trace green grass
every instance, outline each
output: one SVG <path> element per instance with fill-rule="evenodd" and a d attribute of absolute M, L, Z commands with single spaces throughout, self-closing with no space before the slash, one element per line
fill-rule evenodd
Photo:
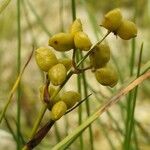
<path fill-rule="evenodd" d="M 121 72 L 121 68 L 120 63 L 116 58 L 115 53 L 112 54 L 112 61 L 116 67 L 118 71 L 119 75 L 119 85 L 112 90 L 108 89 L 100 91 L 95 90 L 95 87 L 91 86 L 90 82 L 86 73 L 77 76 L 77 82 L 78 91 L 82 94 L 82 98 L 86 97 L 90 91 L 94 96 L 88 100 L 79 107 L 78 112 L 78 117 L 77 121 L 79 122 L 78 126 L 70 133 L 69 134 L 67 129 L 71 128 L 70 125 L 70 121 L 66 115 L 65 120 L 65 133 L 66 139 L 59 128 L 59 120 L 54 129 L 55 132 L 53 133 L 55 137 L 51 137 L 51 131 L 49 137 L 45 137 L 49 140 L 50 145 L 54 145 L 50 138 L 56 138 L 56 145 L 51 149 L 61 149 L 68 148 L 72 149 L 77 146 L 79 146 L 78 149 L 85 149 L 89 144 L 91 150 L 97 147 L 93 144 L 95 143 L 93 136 L 95 135 L 94 129 L 94 125 L 98 125 L 98 129 L 102 131 L 101 133 L 107 142 L 111 150 L 117 150 L 118 148 L 109 134 L 113 134 L 116 136 L 116 139 L 120 145 L 125 150 L 129 149 L 138 150 L 142 150 L 141 145 L 143 141 L 139 139 L 143 139 L 148 142 L 149 135 L 144 127 L 144 122 L 140 122 L 136 120 L 135 115 L 136 103 L 141 93 L 138 91 L 140 90 L 138 86 L 131 91 L 125 94 L 129 95 L 125 97 L 116 104 L 121 117 L 118 124 L 118 119 L 113 114 L 113 109 L 105 112 L 108 119 L 111 123 L 108 128 L 107 123 L 103 122 L 103 118 L 99 117 L 96 112 L 97 106 L 92 104 L 99 104 L 99 108 L 105 101 L 109 96 L 119 92 L 120 87 L 125 87 L 133 78 L 137 78 L 145 72 L 149 71 L 150 67 L 150 62 L 144 61 L 143 62 L 148 62 L 141 68 L 142 60 L 143 44 L 139 47 L 138 40 L 133 39 L 131 42 L 130 59 L 130 65 L 126 65 L 125 71 L 129 70 L 130 73 L 128 77 L 125 77 L 123 72 Z M 15 37 L 17 44 L 17 75 L 19 75 L 21 66 L 21 55 L 24 48 L 25 50 L 27 46 L 20 44 L 25 42 L 21 38 L 21 33 L 26 36 L 26 32 L 28 32 L 34 45 L 37 46 L 39 45 L 39 38 L 34 35 L 38 35 L 36 28 L 40 27 L 42 32 L 48 37 L 52 35 L 50 31 L 55 32 L 44 23 L 46 21 L 43 19 L 51 18 L 51 13 L 44 17 L 39 15 L 44 10 L 40 9 L 36 9 L 34 5 L 29 1 L 24 1 L 17 0 L 16 6 L 17 16 L 15 21 L 17 22 L 17 33 Z M 89 22 L 92 28 L 91 29 L 94 35 L 97 40 L 102 39 L 98 36 L 103 36 L 103 30 L 98 26 L 97 21 L 96 15 L 92 11 L 94 3 L 92 7 L 89 2 L 84 0 L 78 1 L 73 0 L 68 3 L 64 1 L 59 0 L 58 14 L 59 16 L 58 20 L 59 26 L 61 32 L 66 30 L 66 24 L 64 16 L 67 8 L 69 13 L 71 7 L 72 14 L 67 15 L 74 21 L 77 13 L 79 19 L 82 14 L 78 13 L 81 9 L 85 11 Z M 17 148 L 19 150 L 24 142 L 24 137 L 26 140 L 28 136 L 24 130 L 24 126 L 21 126 L 21 117 L 24 115 L 20 112 L 26 110 L 21 108 L 21 104 L 22 96 L 24 101 L 24 96 L 21 90 L 21 84 L 25 84 L 21 82 L 18 86 L 17 95 L 17 115 L 15 116 L 16 124 L 16 130 L 13 124 L 11 124 L 5 114 L 8 109 L 8 105 L 1 115 L 1 122 L 5 115 L 5 125 L 7 129 L 12 135 L 16 142 Z M 45 115 L 46 107 L 39 108 L 40 102 L 37 109 L 42 109 L 35 112 L 41 114 L 36 121 L 34 118 L 30 126 L 24 123 L 31 131 L 32 126 L 34 125 L 32 132 L 31 137 L 35 134 L 40 125 L 45 123 L 46 119 Z M 5 9 L 8 5 L 10 1 L 6 0 L 2 6 L 0 2 L 0 15 L 7 12 L 9 9 Z M 81 62 L 85 61 L 86 58 L 78 51 L 77 56 L 77 62 L 83 67 L 85 66 Z M 21 21 L 25 21 L 27 29 L 26 27 L 24 31 L 24 26 L 21 26 Z M 82 112 L 86 112 L 87 116 L 86 120 L 83 119 Z M 137 12 L 137 8 L 131 7 L 134 8 L 136 12 L 134 17 L 138 20 Z M 138 65 L 136 65 L 137 55 L 139 52 L 140 48 L 140 53 L 138 57 Z M 58 88 L 58 93 L 63 87 L 65 84 Z M 83 134 L 88 135 L 85 142 Z M 42 150 L 43 143 L 37 147 Z M 66 82 L 72 77 L 71 73 L 68 77 Z M 68 57 L 68 55 L 62 54 L 62 57 Z M 96 99 L 96 102 L 93 103 L 92 99 Z M 52 8 L 53 5 L 49 5 L 48 8 Z M 12 94 L 13 96 L 16 90 L 15 88 Z M 126 58 L 126 61 L 129 62 L 129 58 Z M 113 130 L 109 133 L 109 128 Z M 145 45 L 144 50 L 147 49 Z M 98 13 L 102 12 L 97 10 Z M 72 22 L 66 22 L 69 24 Z M 110 36 L 114 36 L 111 33 Z M 26 98 L 25 101 L 29 101 Z M 125 118 L 125 113 L 127 115 Z M 30 72 L 30 68 L 28 71 Z M 98 120 L 95 122 L 93 121 Z"/>
<path fill-rule="evenodd" d="M 17 62 L 17 68 L 18 76 L 19 76 L 21 68 L 21 13 L 20 4 L 20 0 L 17 0 L 17 30 L 18 28 L 17 34 L 18 40 L 17 44 L 18 43 Z M 16 116 L 17 120 L 17 150 L 20 150 L 21 148 L 20 132 L 21 130 L 21 83 L 19 83 L 17 91 L 17 118 Z"/>

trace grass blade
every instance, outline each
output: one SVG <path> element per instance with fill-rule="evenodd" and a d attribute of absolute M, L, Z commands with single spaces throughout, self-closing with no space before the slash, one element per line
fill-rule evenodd
<path fill-rule="evenodd" d="M 118 102 L 122 96 L 125 96 L 127 94 L 137 86 L 143 82 L 145 80 L 149 78 L 150 78 L 150 71 L 147 72 L 134 80 L 127 86 L 121 90 L 115 95 L 104 104 L 103 107 L 101 107 L 85 121 L 78 127 L 68 136 L 63 140 L 52 148 L 52 150 L 60 150 L 65 147 L 68 143 L 69 142 L 74 138 L 80 133 L 84 131 L 88 126 L 98 118 L 100 118 L 98 117 L 110 108 L 110 107 Z"/>

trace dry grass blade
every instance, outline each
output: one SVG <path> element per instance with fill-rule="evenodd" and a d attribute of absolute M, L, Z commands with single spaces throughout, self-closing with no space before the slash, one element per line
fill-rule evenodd
<path fill-rule="evenodd" d="M 25 69 L 29 63 L 31 59 L 33 54 L 34 48 L 33 49 L 29 57 L 22 70 L 17 78 L 17 79 L 14 84 L 10 92 L 6 103 L 0 115 L 0 123 L 1 123 L 5 115 L 7 109 L 12 99 L 13 95 L 17 88 L 23 74 L 25 70 Z"/>
<path fill-rule="evenodd" d="M 110 107 L 118 102 L 122 96 L 125 96 L 127 94 L 137 86 L 143 82 L 145 80 L 149 78 L 150 78 L 150 71 L 147 72 L 134 80 L 133 81 L 129 83 L 129 85 L 119 91 L 116 95 L 111 98 L 101 107 L 85 121 L 78 127 L 69 135 L 63 140 L 51 149 L 54 150 L 65 149 L 63 148 L 67 147 L 67 145 L 78 137 L 77 135 L 78 135 L 82 132 L 93 122 L 102 114 L 110 108 Z"/>

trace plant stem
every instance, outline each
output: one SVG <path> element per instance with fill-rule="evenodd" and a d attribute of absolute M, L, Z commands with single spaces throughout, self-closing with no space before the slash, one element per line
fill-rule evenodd
<path fill-rule="evenodd" d="M 57 122 L 55 122 L 54 127 L 56 139 L 57 143 L 61 141 L 61 137 L 59 131 L 57 124 Z"/>
<path fill-rule="evenodd" d="M 132 132 L 134 129 L 134 123 L 135 125 L 134 120 L 134 115 L 136 103 L 136 99 L 138 90 L 138 86 L 137 86 L 134 91 L 133 96 L 133 100 L 131 104 L 132 104 L 131 108 L 132 107 L 130 116 L 129 120 L 130 118 L 129 122 L 128 131 L 127 146 L 126 148 L 130 149 L 130 144 Z M 139 56 L 139 59 L 137 73 L 137 77 L 139 77 L 140 73 L 141 62 L 142 56 L 143 47 L 143 43 L 142 43 Z"/>
<path fill-rule="evenodd" d="M 131 112 L 132 106 L 133 93 L 131 92 L 130 91 L 127 101 L 127 111 L 126 126 L 126 131 L 124 143 L 124 150 L 129 149 L 127 147 L 131 146 L 130 145 L 129 141 L 128 143 L 129 139 L 128 141 L 129 135 L 128 137 L 129 131 L 129 124 Z M 134 65 L 135 57 L 135 39 L 132 39 L 132 44 L 131 42 L 132 46 L 132 49 L 130 61 L 130 76 L 134 75 L 133 74 Z"/>
<path fill-rule="evenodd" d="M 111 32 L 107 32 L 105 36 L 99 41 L 90 48 L 90 49 L 80 61 L 78 62 L 77 67 L 79 67 L 82 62 L 91 54 L 96 45 L 98 45 L 103 42 L 106 38 Z"/>
<path fill-rule="evenodd" d="M 18 46 L 17 59 L 17 69 L 18 75 L 20 74 L 21 66 L 21 20 L 20 13 L 21 15 L 20 4 L 20 0 L 17 0 L 17 30 L 18 28 L 17 35 L 18 40 L 17 42 Z M 21 145 L 20 138 L 21 125 L 20 124 L 21 108 L 21 85 L 19 82 L 17 92 L 17 150 L 20 150 Z"/>
<path fill-rule="evenodd" d="M 88 93 L 87 84 L 86 76 L 84 72 L 82 74 L 83 83 L 84 97 L 87 97 Z M 89 129 L 90 143 L 91 148 L 89 149 L 94 150 L 93 137 L 92 127 L 90 124 Z M 87 99 L 86 104 L 86 108 L 88 118 L 90 115 L 90 109 L 89 102 Z M 82 66 L 84 69 L 84 64 Z M 83 58 L 82 54 L 81 52 L 81 55 Z"/>
<path fill-rule="evenodd" d="M 80 58 L 80 56 L 81 56 L 79 51 L 76 50 L 78 49 L 74 49 L 73 52 L 73 64 L 76 68 L 76 64 L 75 61 L 79 62 Z M 71 3 L 72 8 L 71 6 L 72 9 L 72 20 L 73 22 L 76 18 L 76 5 L 75 0 L 72 0 Z M 77 85 L 78 91 L 81 95 L 82 98 L 82 94 L 81 81 L 81 77 L 80 73 L 77 77 Z M 82 123 L 82 105 L 80 105 L 78 109 L 78 124 L 81 125 Z M 83 150 L 84 148 L 83 138 L 82 133 L 79 138 L 80 144 L 80 150 Z"/>

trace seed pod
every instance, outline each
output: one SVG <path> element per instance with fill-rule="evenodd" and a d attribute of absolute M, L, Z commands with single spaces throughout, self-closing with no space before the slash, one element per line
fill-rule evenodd
<path fill-rule="evenodd" d="M 53 106 L 51 111 L 52 113 L 52 118 L 51 119 L 55 121 L 61 118 L 65 113 L 67 109 L 67 108 L 66 104 L 62 101 L 57 102 L 54 106 Z"/>
<path fill-rule="evenodd" d="M 40 69 L 47 72 L 50 68 L 58 63 L 58 61 L 55 55 L 50 47 L 41 47 L 36 50 L 35 51 L 35 58 L 36 62 Z"/>
<path fill-rule="evenodd" d="M 72 60 L 68 58 L 60 58 L 62 59 L 58 59 L 59 63 L 63 64 L 65 67 L 67 71 L 72 67 Z"/>
<path fill-rule="evenodd" d="M 88 51 L 92 45 L 92 44 L 87 34 L 83 32 L 79 32 L 75 34 L 74 39 L 75 47 L 81 50 Z"/>
<path fill-rule="evenodd" d="M 125 40 L 128 40 L 137 36 L 137 29 L 136 25 L 132 22 L 127 20 L 123 20 L 116 33 L 119 37 Z"/>
<path fill-rule="evenodd" d="M 72 24 L 70 28 L 70 32 L 73 36 L 74 35 L 78 32 L 83 31 L 82 26 L 81 20 L 80 19 L 76 19 Z"/>
<path fill-rule="evenodd" d="M 115 32 L 120 25 L 122 21 L 122 15 L 120 9 L 116 8 L 117 9 L 114 9 L 108 12 L 104 17 L 103 22 L 102 20 L 102 25 L 100 26 L 102 26 L 108 30 L 112 32 Z"/>
<path fill-rule="evenodd" d="M 90 56 L 89 56 L 91 64 L 95 69 L 105 66 L 106 64 L 110 59 L 110 49 L 108 45 L 106 44 L 98 44 L 100 45 L 96 46 Z"/>
<path fill-rule="evenodd" d="M 61 85 L 64 81 L 66 79 L 67 71 L 64 65 L 59 63 L 59 64 L 56 65 L 51 68 L 48 72 L 49 78 L 53 85 L 58 86 L 56 85 Z"/>
<path fill-rule="evenodd" d="M 95 73 L 95 76 L 98 82 L 104 86 L 108 86 L 112 87 L 116 85 L 118 80 L 118 76 L 116 72 L 113 68 L 103 67 L 104 68 L 97 69 Z"/>
<path fill-rule="evenodd" d="M 63 52 L 64 51 L 68 51 L 74 48 L 74 42 L 73 35 L 69 33 L 59 33 L 57 34 L 56 34 L 49 39 L 49 46 L 51 46 L 57 51 Z"/>
<path fill-rule="evenodd" d="M 64 93 L 63 93 L 61 97 L 61 100 L 64 101 L 67 106 L 67 109 L 69 109 L 74 106 L 75 103 L 81 100 L 81 95 L 77 92 L 72 91 L 68 91 Z"/>

